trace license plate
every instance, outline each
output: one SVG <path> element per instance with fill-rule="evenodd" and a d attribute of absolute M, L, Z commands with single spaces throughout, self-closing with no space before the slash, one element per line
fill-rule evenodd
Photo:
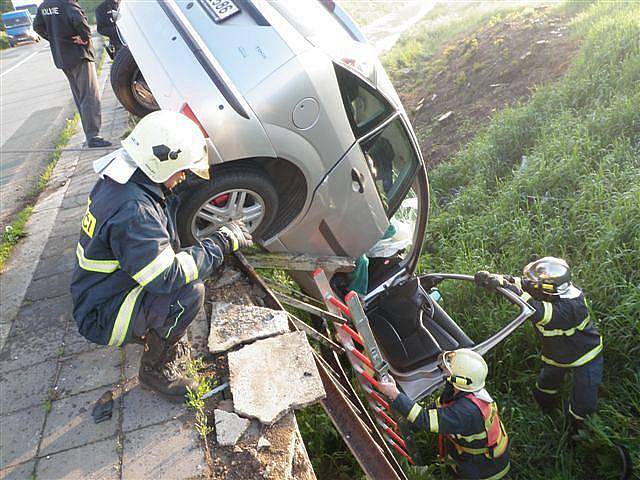
<path fill-rule="evenodd" d="M 231 0 L 204 0 L 205 5 L 206 4 L 213 16 L 213 20 L 217 23 L 222 22 L 228 18 L 240 12 L 240 8 Z"/>

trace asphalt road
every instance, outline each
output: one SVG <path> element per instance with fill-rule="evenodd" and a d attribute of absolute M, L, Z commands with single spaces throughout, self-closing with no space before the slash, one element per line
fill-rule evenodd
<path fill-rule="evenodd" d="M 22 150 L 52 148 L 64 126 L 66 118 L 73 113 L 73 101 L 67 80 L 64 74 L 54 66 L 47 42 L 43 40 L 39 43 L 23 45 L 0 52 L 0 227 L 4 228 L 12 215 L 19 210 L 36 184 L 41 173 L 50 160 L 51 153 L 4 153 L 5 150 Z"/>

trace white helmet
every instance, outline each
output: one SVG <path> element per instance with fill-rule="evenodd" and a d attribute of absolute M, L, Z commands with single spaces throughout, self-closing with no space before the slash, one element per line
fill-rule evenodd
<path fill-rule="evenodd" d="M 445 351 L 442 355 L 442 364 L 444 368 L 449 374 L 446 380 L 451 383 L 459 390 L 467 392 L 475 392 L 481 390 L 485 385 L 485 381 L 488 371 L 488 367 L 482 356 L 473 350 L 462 348 L 461 349 L 450 351 Z"/>
<path fill-rule="evenodd" d="M 209 179 L 209 168 L 206 141 L 198 126 L 182 113 L 161 110 L 150 113 L 140 120 L 128 137 L 122 141 L 122 148 L 94 162 L 94 169 L 102 176 L 108 176 L 120 183 L 126 183 L 138 167 L 155 183 L 163 183 L 175 173 L 186 170 L 190 170 L 203 179 Z"/>

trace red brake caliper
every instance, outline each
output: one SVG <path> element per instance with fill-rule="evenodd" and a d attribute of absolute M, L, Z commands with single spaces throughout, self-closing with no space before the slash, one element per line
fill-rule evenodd
<path fill-rule="evenodd" d="M 223 194 L 211 200 L 210 203 L 218 207 L 225 205 L 228 202 L 229 198 L 229 194 Z"/>

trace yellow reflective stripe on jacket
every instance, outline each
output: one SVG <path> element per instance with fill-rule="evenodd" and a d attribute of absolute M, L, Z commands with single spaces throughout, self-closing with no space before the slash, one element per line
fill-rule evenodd
<path fill-rule="evenodd" d="M 539 329 L 544 325 L 548 324 L 551 320 L 553 313 L 553 307 L 552 303 L 548 302 L 542 302 L 544 309 L 544 314 L 542 318 L 537 324 L 537 325 Z"/>
<path fill-rule="evenodd" d="M 136 301 L 143 289 L 142 285 L 134 288 L 128 293 L 119 309 L 114 325 L 109 342 L 109 345 L 114 346 L 120 346 L 124 342 L 131 320 L 135 306 Z"/>
<path fill-rule="evenodd" d="M 411 409 L 409 413 L 406 418 L 411 423 L 413 423 L 422 409 L 422 407 L 417 403 L 415 403 Z"/>
<path fill-rule="evenodd" d="M 520 296 L 520 297 L 523 301 L 527 302 L 532 299 L 532 296 L 527 292 L 523 292 Z"/>
<path fill-rule="evenodd" d="M 431 432 L 434 433 L 438 433 L 439 429 L 438 414 L 436 409 L 430 409 L 428 410 L 429 420 L 429 427 Z"/>
<path fill-rule="evenodd" d="M 466 435 L 458 434 L 454 435 L 457 439 L 461 439 L 470 442 L 478 440 L 483 440 L 487 438 L 487 434 L 486 431 L 484 431 L 479 433 L 470 435 Z"/>
<path fill-rule="evenodd" d="M 585 329 L 588 325 L 590 321 L 590 316 L 587 316 L 579 325 L 566 330 L 558 329 L 553 329 L 549 330 L 541 327 L 539 329 L 543 336 L 560 336 L 562 335 L 567 336 L 571 336 L 577 332 L 575 331 L 581 331 Z"/>
<path fill-rule="evenodd" d="M 508 463 L 506 467 L 501 471 L 496 474 L 491 476 L 492 477 L 487 477 L 481 480 L 499 480 L 505 477 L 508 473 L 510 469 L 510 463 Z"/>
<path fill-rule="evenodd" d="M 191 254 L 185 251 L 177 253 L 176 257 L 185 276 L 185 280 L 187 284 L 198 279 L 198 271 L 196 263 Z"/>
<path fill-rule="evenodd" d="M 133 276 L 133 279 L 143 287 L 152 281 L 163 272 L 172 265 L 175 257 L 175 254 L 171 246 L 169 245 L 153 260 Z"/>
<path fill-rule="evenodd" d="M 76 254 L 80 268 L 87 271 L 107 274 L 112 273 L 120 268 L 120 263 L 116 260 L 96 260 L 85 257 L 84 250 L 80 243 L 77 243 Z"/>
<path fill-rule="evenodd" d="M 603 348 L 602 338 L 600 338 L 600 342 L 598 346 L 594 347 L 592 350 L 573 362 L 568 364 L 563 364 L 555 361 L 543 355 L 542 354 L 541 358 L 544 362 L 550 365 L 565 368 L 569 368 L 576 367 L 584 365 L 595 358 L 602 350 Z"/>
<path fill-rule="evenodd" d="M 503 455 L 508 445 L 508 437 L 505 431 L 504 426 L 500 420 L 500 429 L 502 433 L 500 440 L 494 448 L 492 454 L 493 458 L 497 458 Z"/>

